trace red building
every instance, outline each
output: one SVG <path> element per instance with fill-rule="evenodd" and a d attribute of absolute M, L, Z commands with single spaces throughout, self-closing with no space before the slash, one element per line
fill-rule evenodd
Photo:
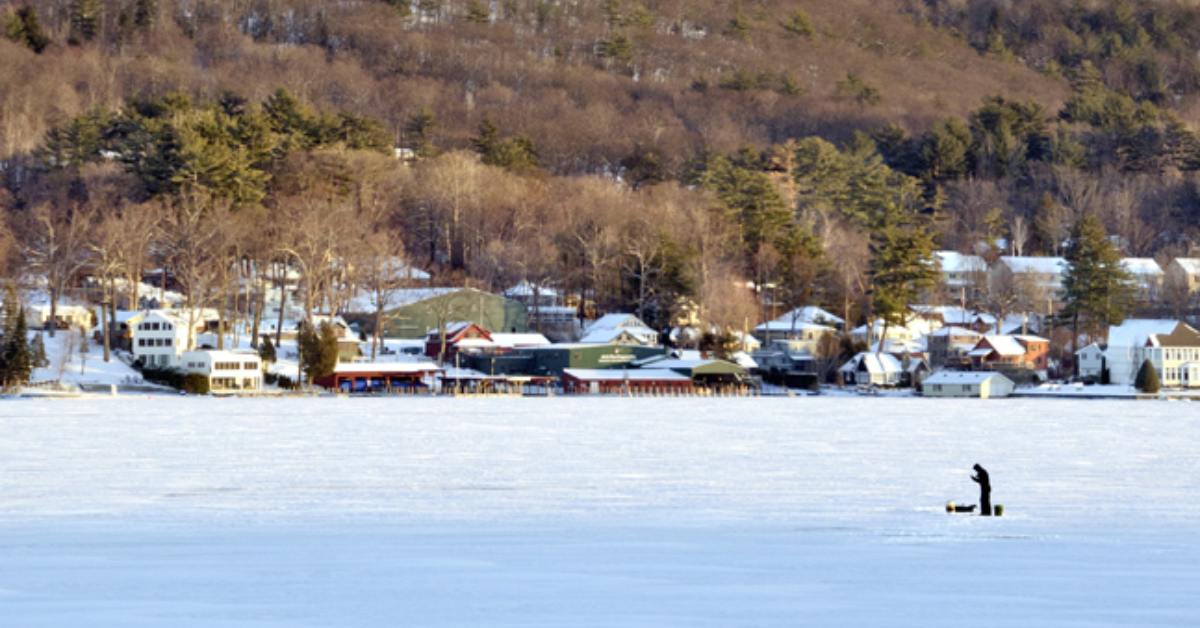
<path fill-rule="evenodd" d="M 563 371 L 562 382 L 564 394 L 619 394 L 642 393 L 683 393 L 692 392 L 694 388 L 692 378 L 669 369 L 578 369 L 568 368 Z"/>
<path fill-rule="evenodd" d="M 1049 343 L 1047 339 L 1030 335 L 990 335 L 982 338 L 968 354 L 974 367 L 980 369 L 1002 366 L 1039 370 L 1046 369 L 1048 363 Z"/>
<path fill-rule="evenodd" d="M 428 382 L 432 381 L 432 377 L 441 372 L 441 368 L 430 362 L 396 362 L 394 363 L 339 363 L 332 374 L 314 379 L 314 383 L 327 389 L 350 393 L 416 392 L 429 389 Z"/>
<path fill-rule="evenodd" d="M 475 323 L 469 322 L 452 322 L 445 325 L 445 358 L 447 362 L 452 361 L 458 352 L 470 349 L 488 349 L 495 346 L 490 331 Z M 438 359 L 442 354 L 442 337 L 440 329 L 433 329 L 427 334 L 425 346 L 425 355 L 433 359 Z"/>

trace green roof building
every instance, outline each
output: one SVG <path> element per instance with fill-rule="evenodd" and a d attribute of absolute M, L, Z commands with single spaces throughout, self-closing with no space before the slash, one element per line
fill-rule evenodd
<path fill-rule="evenodd" d="M 527 314 L 525 306 L 519 302 L 497 295 L 471 288 L 418 288 L 398 291 L 389 301 L 396 305 L 385 312 L 384 337 L 414 339 L 425 338 L 428 331 L 453 322 L 464 321 L 473 322 L 487 329 L 500 332 L 528 332 Z M 345 320 L 357 322 L 370 334 L 374 319 L 368 304 L 362 303 L 353 308 L 364 311 L 344 315 Z"/>

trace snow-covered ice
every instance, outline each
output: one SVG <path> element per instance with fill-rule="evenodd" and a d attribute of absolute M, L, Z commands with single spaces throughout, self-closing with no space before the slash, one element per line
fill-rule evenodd
<path fill-rule="evenodd" d="M 861 626 L 1200 625 L 1200 457 L 1200 412 L 1192 402 L 1037 400 L 938 400 L 911 398 L 672 399 L 575 398 L 533 399 L 240 399 L 120 398 L 0 401 L 0 626 Z M 974 503 L 978 494 L 968 475 L 974 461 L 988 467 L 1004 518 L 945 514 L 946 500 Z"/>

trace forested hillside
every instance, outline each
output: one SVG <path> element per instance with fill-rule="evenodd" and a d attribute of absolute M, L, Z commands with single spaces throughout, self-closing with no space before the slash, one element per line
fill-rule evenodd
<path fill-rule="evenodd" d="M 785 0 L 781 1 L 609 0 L 118 0 L 0 0 L 0 201 L 8 217 L 9 273 L 48 271 L 47 252 L 30 249 L 76 220 L 95 225 L 144 213 L 168 221 L 209 221 L 218 210 L 272 244 L 223 241 L 231 257 L 294 255 L 307 230 L 355 224 L 347 243 L 324 243 L 326 256 L 347 257 L 367 233 L 385 233 L 407 258 L 447 280 L 496 289 L 521 279 L 551 282 L 604 308 L 634 308 L 660 324 L 690 299 L 715 321 L 731 325 L 762 316 L 761 302 L 727 289 L 737 279 L 771 286 L 778 305 L 813 299 L 857 313 L 874 270 L 869 252 L 884 233 L 896 232 L 918 247 L 966 248 L 1006 240 L 1007 252 L 1056 254 L 1079 217 L 1096 214 L 1130 255 L 1167 255 L 1189 251 L 1200 226 L 1200 141 L 1192 125 L 1200 82 L 1192 38 L 1200 11 L 1183 2 Z M 336 308 L 341 278 L 313 276 L 310 296 Z M 161 241 L 126 266 L 179 262 Z M 81 261 L 73 273 L 95 264 L 97 246 L 80 236 Z"/>

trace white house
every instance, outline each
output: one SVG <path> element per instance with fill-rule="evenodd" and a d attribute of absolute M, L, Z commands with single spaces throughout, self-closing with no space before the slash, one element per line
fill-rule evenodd
<path fill-rule="evenodd" d="M 186 373 L 203 375 L 208 379 L 210 392 L 253 392 L 262 390 L 262 371 L 261 360 L 256 353 L 249 351 L 198 350 L 184 352 L 180 358 L 181 369 Z"/>
<path fill-rule="evenodd" d="M 809 341 L 814 347 L 824 335 L 836 333 L 836 328 L 810 322 L 775 319 L 761 324 L 754 328 L 754 336 L 768 343 L 775 340 L 790 340 Z"/>
<path fill-rule="evenodd" d="M 980 256 L 962 254 L 955 251 L 935 251 L 934 255 L 940 269 L 942 283 L 950 294 L 966 297 L 973 297 L 980 287 L 977 282 L 985 278 L 988 267 L 984 259 Z"/>
<path fill-rule="evenodd" d="M 93 321 L 97 320 L 88 306 L 60 303 L 56 306 L 55 317 L 57 322 L 56 329 L 91 329 Z M 50 303 L 28 305 L 24 307 L 26 324 L 30 329 L 48 329 L 50 325 Z"/>
<path fill-rule="evenodd" d="M 180 357 L 188 348 L 192 337 L 188 330 L 188 321 L 186 316 L 174 311 L 160 310 L 150 310 L 133 327 L 131 331 L 131 350 L 135 357 L 141 360 L 144 366 L 156 368 L 170 368 L 179 367 Z M 197 322 L 203 329 L 203 320 Z"/>
<path fill-rule="evenodd" d="M 992 289 L 1000 289 L 1006 286 L 1024 286 L 1044 292 L 1047 297 L 1056 298 L 1061 293 L 1064 277 L 1069 265 L 1063 257 L 1001 256 L 989 271 L 989 281 Z"/>
<path fill-rule="evenodd" d="M 1114 384 L 1133 385 L 1137 372 L 1145 358 L 1144 350 L 1152 335 L 1169 334 L 1181 323 L 1175 320 L 1147 319 L 1131 319 L 1109 328 L 1107 347 L 1104 352 L 1104 360 L 1109 372 L 1110 382 Z"/>
<path fill-rule="evenodd" d="M 1133 278 L 1138 297 L 1143 300 L 1157 300 L 1162 289 L 1165 275 L 1163 270 L 1153 258 L 1125 258 L 1120 261 L 1124 268 Z"/>
<path fill-rule="evenodd" d="M 1106 346 L 1099 343 L 1094 342 L 1079 349 L 1076 353 L 1076 361 L 1078 374 L 1080 378 L 1100 380 L 1106 365 L 1105 354 Z"/>
<path fill-rule="evenodd" d="M 993 371 L 938 371 L 927 376 L 922 383 L 922 395 L 929 397 L 977 397 L 983 399 L 1010 396 L 1015 386 L 1013 381 L 1001 373 Z"/>
<path fill-rule="evenodd" d="M 843 319 L 820 307 L 809 305 L 796 308 L 774 319 L 776 321 L 789 324 L 793 321 L 803 323 L 813 324 L 836 328 L 840 328 L 844 323 Z"/>
<path fill-rule="evenodd" d="M 850 333 L 852 339 L 857 342 L 872 344 L 883 337 L 885 325 L 883 319 L 876 319 L 870 327 L 864 324 L 852 329 Z M 914 333 L 913 329 L 906 325 L 887 324 L 886 339 L 893 341 L 911 341 L 924 334 Z"/>
<path fill-rule="evenodd" d="M 1128 383 L 1133 383 L 1138 369 L 1144 361 L 1148 360 L 1158 372 L 1161 386 L 1167 388 L 1200 388 L 1200 332 L 1184 323 L 1177 323 L 1170 331 L 1149 334 L 1144 345 L 1133 349 L 1133 376 Z"/>
<path fill-rule="evenodd" d="M 1165 281 L 1175 289 L 1190 295 L 1200 292 L 1200 258 L 1176 258 L 1169 263 L 1165 272 Z"/>
<path fill-rule="evenodd" d="M 860 385 L 893 386 L 900 385 L 905 371 L 900 360 L 887 353 L 862 352 L 856 355 L 838 369 L 844 385 Z"/>
<path fill-rule="evenodd" d="M 638 344 L 654 346 L 658 344 L 659 333 L 632 314 L 624 313 L 614 313 L 605 315 L 595 320 L 585 328 L 580 342 L 587 344 Z"/>

